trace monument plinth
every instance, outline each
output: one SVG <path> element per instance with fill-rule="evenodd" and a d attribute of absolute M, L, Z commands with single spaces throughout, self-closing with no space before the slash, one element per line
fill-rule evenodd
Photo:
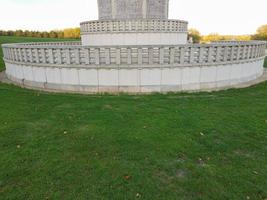
<path fill-rule="evenodd" d="M 164 20 L 168 19 L 168 10 L 169 0 L 158 0 L 156 1 L 152 0 L 98 0 L 99 14 L 99 20 L 113 20 L 136 19 L 160 19 Z"/>
<path fill-rule="evenodd" d="M 174 45 L 179 44 L 187 44 L 187 22 L 179 20 L 168 20 L 168 10 L 169 0 L 98 0 L 99 14 L 99 20 L 86 22 L 81 23 L 81 30 L 82 44 L 85 45 L 166 45 L 170 44 Z"/>
<path fill-rule="evenodd" d="M 235 87 L 238 84 L 254 80 L 263 74 L 263 64 L 265 56 L 266 42 L 258 41 L 238 41 L 218 42 L 207 44 L 187 44 L 187 29 L 188 23 L 185 21 L 168 19 L 168 0 L 98 0 L 99 12 L 99 20 L 81 23 L 81 42 L 28 43 L 20 44 L 2 44 L 6 69 L 6 73 L 9 79 L 22 86 L 44 90 L 68 91 L 86 93 L 109 92 L 116 93 L 120 92 L 135 93 L 165 92 L 211 90 L 215 90 Z"/>

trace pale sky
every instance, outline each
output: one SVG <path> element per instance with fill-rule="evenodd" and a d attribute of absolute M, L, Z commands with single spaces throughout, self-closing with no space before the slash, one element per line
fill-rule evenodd
<path fill-rule="evenodd" d="M 228 34 L 253 34 L 260 25 L 267 24 L 267 0 L 170 0 L 170 10 L 169 19 L 181 19 L 189 22 L 189 27 L 198 29 L 203 34 L 213 33 Z M 61 29 L 71 27 L 79 27 L 80 22 L 97 19 L 98 15 L 97 6 L 97 0 L 0 0 L 1 9 L 0 14 L 0 29 L 7 30 L 25 29 L 32 30 L 38 30 L 42 31 L 47 30 Z"/>

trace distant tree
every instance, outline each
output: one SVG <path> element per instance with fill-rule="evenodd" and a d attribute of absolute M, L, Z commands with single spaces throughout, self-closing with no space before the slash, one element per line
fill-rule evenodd
<path fill-rule="evenodd" d="M 24 36 L 24 32 L 21 30 L 16 30 L 14 34 L 14 35 L 19 37 Z"/>
<path fill-rule="evenodd" d="M 76 39 L 80 38 L 80 28 L 67 28 L 69 29 L 59 30 L 54 30 L 49 32 L 45 31 L 46 32 L 35 31 L 31 31 L 27 30 L 23 31 L 24 30 L 18 30 L 14 31 L 10 30 L 8 31 L 0 30 L 0 36 L 15 36 L 22 37 L 22 36 L 26 37 L 30 37 L 47 38 L 67 38 Z"/>
<path fill-rule="evenodd" d="M 52 38 L 57 38 L 57 32 L 53 31 L 52 31 L 49 33 L 49 37 Z"/>
<path fill-rule="evenodd" d="M 62 31 L 57 31 L 57 34 L 58 38 L 64 38 L 64 32 Z"/>
<path fill-rule="evenodd" d="M 256 34 L 252 36 L 252 39 L 257 40 L 267 40 L 267 25 L 262 25 L 264 26 L 259 27 L 257 30 Z"/>
<path fill-rule="evenodd" d="M 201 39 L 201 35 L 199 31 L 196 29 L 192 29 L 194 28 L 190 29 L 189 28 L 188 35 L 188 39 L 192 38 L 193 39 L 193 43 L 199 43 Z"/>
<path fill-rule="evenodd" d="M 64 38 L 80 38 L 80 28 L 67 28 L 69 29 L 64 29 Z"/>

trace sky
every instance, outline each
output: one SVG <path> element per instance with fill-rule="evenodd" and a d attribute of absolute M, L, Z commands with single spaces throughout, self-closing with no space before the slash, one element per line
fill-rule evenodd
<path fill-rule="evenodd" d="M 203 34 L 215 33 L 224 34 L 251 34 L 255 33 L 257 28 L 262 25 L 267 23 L 267 13 L 266 9 L 267 5 L 267 0 L 183 0 L 170 0 L 170 5 L 169 18 L 185 20 L 189 22 L 189 27 L 198 29 Z M 26 30 L 38 30 L 42 31 L 57 30 L 72 27 L 79 27 L 79 22 L 98 19 L 97 0 L 0 0 L 1 9 L 0 14 L 0 29 L 5 30 L 15 30 L 19 29 Z"/>

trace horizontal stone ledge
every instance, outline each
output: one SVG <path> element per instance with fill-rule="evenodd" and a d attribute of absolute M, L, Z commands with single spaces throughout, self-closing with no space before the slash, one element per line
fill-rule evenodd
<path fill-rule="evenodd" d="M 197 44 L 190 44 L 170 45 L 106 45 L 92 46 L 88 45 L 84 46 L 80 44 L 82 43 L 76 44 L 75 42 L 72 46 L 70 43 L 61 42 L 63 43 L 56 45 L 53 42 L 49 43 L 43 42 L 45 43 L 22 43 L 2 44 L 3 49 L 4 48 L 29 48 L 34 49 L 38 48 L 53 49 L 53 48 L 58 49 L 69 49 L 67 48 L 76 49 L 97 48 L 95 49 L 104 48 L 175 48 L 183 48 L 181 47 L 190 48 L 199 48 L 204 47 L 202 48 L 209 47 L 229 47 L 234 46 L 238 47 L 239 46 L 260 45 L 266 45 L 267 47 L 267 42 L 263 41 L 243 41 L 241 42 L 235 41 L 231 42 L 225 43 L 217 43 Z"/>
<path fill-rule="evenodd" d="M 168 30 L 164 31 L 155 31 L 151 30 L 143 31 L 137 31 L 133 30 L 135 31 L 107 31 L 95 32 L 85 31 L 81 32 L 81 35 L 94 34 L 108 34 L 106 33 L 110 34 L 123 33 L 141 33 L 139 34 L 146 33 L 187 33 L 187 31 L 172 31 Z"/>
<path fill-rule="evenodd" d="M 170 22 L 175 22 L 188 24 L 188 21 L 183 20 L 169 19 L 124 19 L 116 20 L 112 19 L 110 20 L 93 20 L 81 22 L 80 25 L 82 25 L 90 23 L 107 23 L 114 22 L 112 23 L 116 22 L 114 23 L 121 22 L 135 22 L 133 23 L 138 22 L 165 22 L 163 23 Z"/>

